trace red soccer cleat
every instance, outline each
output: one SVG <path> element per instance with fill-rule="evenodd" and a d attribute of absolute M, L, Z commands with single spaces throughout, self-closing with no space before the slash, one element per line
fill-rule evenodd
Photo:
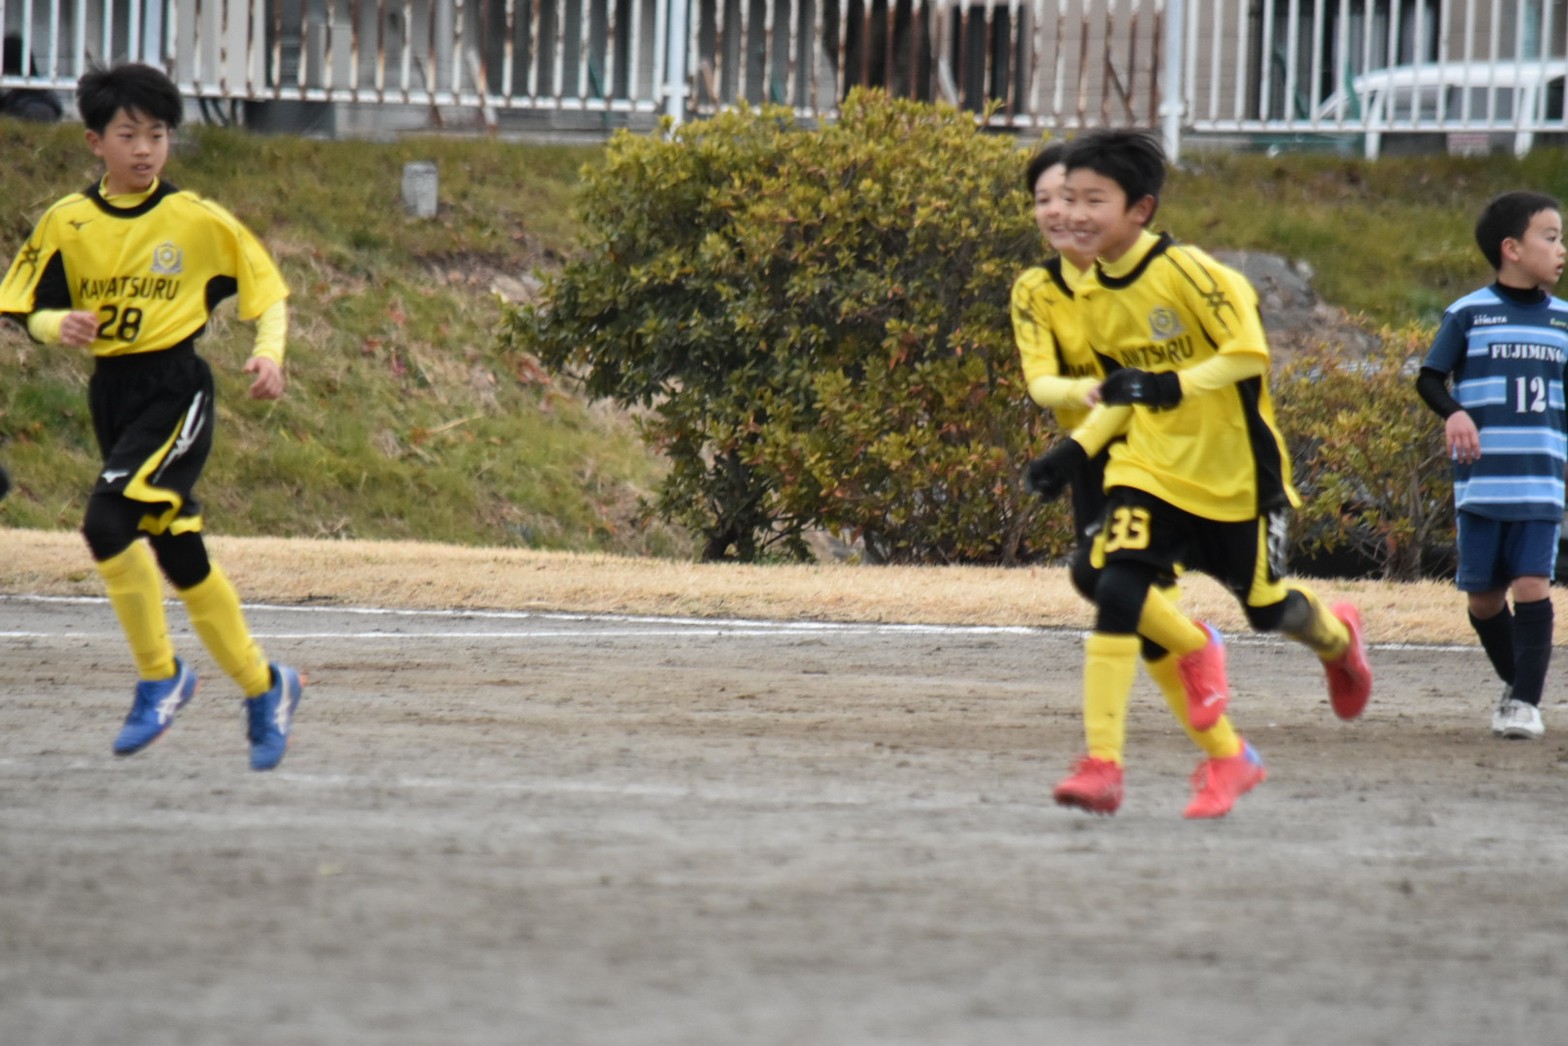
<path fill-rule="evenodd" d="M 1112 761 L 1085 756 L 1074 765 L 1073 773 L 1057 785 L 1053 793 L 1055 801 L 1060 805 L 1084 810 L 1092 813 L 1108 815 L 1117 812 L 1123 797 L 1123 768 Z"/>
<path fill-rule="evenodd" d="M 1343 720 L 1353 720 L 1363 712 L 1368 702 L 1372 687 L 1372 673 L 1363 642 L 1361 618 L 1356 607 L 1348 602 L 1333 605 L 1329 611 L 1345 625 L 1349 633 L 1349 643 L 1345 651 L 1339 658 L 1323 662 L 1332 707 L 1336 715 Z"/>
<path fill-rule="evenodd" d="M 1208 638 L 1205 646 L 1178 658 L 1177 669 L 1186 694 L 1189 723 L 1193 729 L 1202 732 L 1211 729 L 1223 715 L 1229 699 L 1225 649 L 1220 635 L 1211 625 L 1200 623 Z"/>
<path fill-rule="evenodd" d="M 1194 795 L 1183 815 L 1189 819 L 1207 819 L 1223 817 L 1232 809 L 1237 799 L 1266 779 L 1267 774 L 1261 758 L 1251 745 L 1243 741 L 1243 751 L 1236 756 L 1227 758 L 1212 758 L 1201 762 L 1192 777 Z"/>

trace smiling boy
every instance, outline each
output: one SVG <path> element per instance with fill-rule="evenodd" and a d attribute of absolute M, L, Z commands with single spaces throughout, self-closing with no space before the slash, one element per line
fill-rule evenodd
<path fill-rule="evenodd" d="M 1540 706 L 1553 642 L 1554 612 L 1550 594 L 1564 509 L 1564 472 L 1568 462 L 1568 413 L 1565 409 L 1564 370 L 1568 363 L 1568 303 L 1549 294 L 1564 269 L 1563 221 L 1558 200 L 1539 193 L 1509 191 L 1491 200 L 1476 223 L 1475 240 L 1496 274 L 1494 282 L 1459 299 L 1448 308 L 1415 384 L 1424 401 L 1444 420 L 1446 448 L 1453 462 L 1458 545 L 1457 587 L 1467 594 L 1468 618 L 1504 688 L 1492 715 L 1492 733 L 1508 739 L 1538 739 L 1545 735 Z"/>
<path fill-rule="evenodd" d="M 1084 712 L 1088 753 L 1054 792 L 1059 804 L 1111 813 L 1121 798 L 1126 709 L 1140 650 L 1136 627 L 1153 585 L 1178 564 L 1214 576 L 1239 599 L 1254 630 L 1282 632 L 1312 649 L 1322 661 L 1335 714 L 1347 720 L 1363 712 L 1372 686 L 1357 611 L 1347 603 L 1326 609 L 1309 589 L 1285 579 L 1285 517 L 1298 500 L 1291 484 L 1289 456 L 1275 422 L 1268 384 L 1269 356 L 1255 293 L 1244 277 L 1201 252 L 1149 231 L 1164 183 L 1165 159 L 1157 141 L 1144 132 L 1116 129 L 1088 132 L 1074 142 L 1065 159 L 1070 231 L 1077 250 L 1098 260 L 1077 291 L 1086 331 L 1109 371 L 1100 391 L 1102 406 L 1066 441 L 1047 455 L 1046 471 L 1066 467 L 1116 437 L 1105 471 L 1106 511 L 1094 548 L 1096 624 L 1085 645 Z M 1219 817 L 1266 776 L 1260 757 L 1239 735 L 1232 735 L 1224 751 L 1199 764 L 1187 817 Z M 1129 404 L 1133 409 L 1119 419 L 1106 407 Z"/>
<path fill-rule="evenodd" d="M 1094 255 L 1079 252 L 1068 224 L 1069 200 L 1066 190 L 1066 143 L 1050 143 L 1037 152 L 1026 167 L 1026 185 L 1033 197 L 1033 214 L 1043 242 L 1057 252 L 1040 266 L 1025 269 L 1013 284 L 1012 321 L 1028 392 L 1035 404 L 1055 411 L 1059 423 L 1068 430 L 1083 422 L 1098 401 L 1105 363 L 1090 343 L 1074 292 L 1094 264 Z M 1223 647 L 1216 633 L 1185 616 L 1175 604 L 1175 576 L 1162 576 L 1146 601 L 1139 620 L 1140 656 L 1179 724 L 1198 748 L 1212 756 L 1235 754 L 1233 729 L 1223 714 L 1228 697 Z M 1079 591 L 1092 602 L 1098 573 L 1092 564 L 1093 539 L 1103 519 L 1105 451 L 1077 462 L 1069 481 L 1077 546 L 1070 574 Z"/>
<path fill-rule="evenodd" d="M 296 670 L 267 662 L 248 629 L 237 593 L 205 549 L 201 508 L 193 493 L 211 449 L 215 415 L 213 373 L 194 348 L 218 302 L 237 294 L 239 318 L 258 325 L 254 349 L 242 371 L 254 376 L 250 396 L 269 401 L 283 395 L 287 289 L 274 263 L 252 234 L 227 210 L 161 180 L 172 135 L 183 114 L 183 98 L 165 73 L 146 65 L 124 64 L 88 72 L 78 83 L 77 101 L 89 148 L 105 165 L 101 180 L 58 201 L 41 218 L 0 284 L 0 314 L 21 321 L 33 340 L 89 350 L 95 362 L 87 396 L 103 465 L 86 507 L 82 532 L 131 649 L 139 677 L 131 710 L 112 747 L 117 756 L 139 752 L 163 734 L 197 689 L 197 675 L 175 653 L 166 625 L 159 569 L 171 581 L 207 651 L 239 687 L 245 700 L 252 769 L 269 771 L 282 760 L 303 686 Z"/>

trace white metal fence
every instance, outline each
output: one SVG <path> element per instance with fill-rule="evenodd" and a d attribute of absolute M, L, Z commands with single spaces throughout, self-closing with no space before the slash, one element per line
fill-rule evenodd
<path fill-rule="evenodd" d="M 8 54 L 0 91 L 47 89 L 65 95 L 91 63 L 134 58 L 166 67 L 206 118 L 334 134 L 472 124 L 493 129 L 599 130 L 652 125 L 660 113 L 696 119 L 738 102 L 785 104 L 807 118 L 831 119 L 846 92 L 859 84 L 967 108 L 996 127 L 1035 135 L 1107 124 L 1162 127 L 1171 146 L 1198 136 L 1273 147 L 1382 150 L 1405 145 L 1524 149 L 1565 130 L 1562 84 L 1568 69 L 1568 0 L 613 0 L 0 0 Z"/>

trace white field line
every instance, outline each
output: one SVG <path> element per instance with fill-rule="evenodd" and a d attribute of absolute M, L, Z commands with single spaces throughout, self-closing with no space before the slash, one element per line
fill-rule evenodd
<path fill-rule="evenodd" d="M 637 626 L 632 628 L 586 631 L 554 629 L 447 631 L 368 630 L 364 631 L 254 631 L 257 639 L 409 640 L 414 638 L 445 639 L 563 639 L 644 638 L 668 635 L 722 638 L 773 638 L 781 635 L 856 636 L 872 635 L 1013 636 L 1088 634 L 1085 630 L 1027 626 L 996 626 L 790 621 L 523 611 L 449 610 L 247 604 L 246 612 L 308 615 L 331 614 L 400 619 L 567 622 Z M 120 635 L 117 631 L 100 632 L 0 631 L 0 639 L 103 638 Z M 0 595 L 0 602 L 107 606 L 106 598 Z M 1457 644 L 1381 643 L 1368 645 L 1368 649 L 1386 651 L 1469 652 L 1475 647 Z M 1226 635 L 1227 644 L 1270 647 L 1290 645 L 1292 641 L 1277 635 Z"/>

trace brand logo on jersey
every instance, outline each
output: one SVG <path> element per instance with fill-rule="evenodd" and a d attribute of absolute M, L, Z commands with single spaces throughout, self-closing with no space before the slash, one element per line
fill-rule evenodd
<path fill-rule="evenodd" d="M 1508 321 L 1506 316 L 1498 315 L 1476 314 L 1471 321 L 1476 326 L 1507 323 Z"/>
<path fill-rule="evenodd" d="M 151 271 L 157 275 L 180 275 L 183 270 L 183 258 L 181 250 L 173 243 L 166 242 L 154 249 Z"/>
<path fill-rule="evenodd" d="M 68 224 L 76 231 L 80 231 L 85 225 L 90 223 L 92 219 L 86 219 L 82 220 L 68 220 Z"/>
<path fill-rule="evenodd" d="M 29 243 L 20 253 L 15 263 L 17 274 L 19 279 L 23 278 L 22 273 L 24 269 L 29 272 L 26 278 L 29 282 L 39 266 L 41 258 L 41 248 Z"/>
<path fill-rule="evenodd" d="M 105 470 L 101 475 L 101 480 L 106 483 L 112 483 L 131 474 L 127 470 Z"/>
<path fill-rule="evenodd" d="M 1152 310 L 1149 315 L 1149 324 L 1152 337 L 1156 341 L 1168 341 L 1185 333 L 1185 328 L 1179 316 L 1168 307 L 1160 306 Z"/>

